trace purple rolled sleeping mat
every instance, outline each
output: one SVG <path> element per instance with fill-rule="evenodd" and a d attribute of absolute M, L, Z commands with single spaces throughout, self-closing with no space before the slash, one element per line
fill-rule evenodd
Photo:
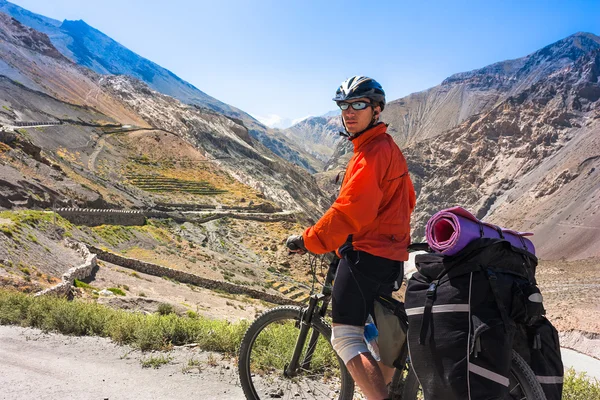
<path fill-rule="evenodd" d="M 499 227 L 495 225 L 479 221 L 475 216 L 465 209 L 458 206 L 439 211 L 430 218 L 426 226 L 426 236 L 428 244 L 432 249 L 445 255 L 451 256 L 456 254 L 472 241 L 479 238 L 503 238 L 508 241 L 515 247 L 523 249 L 535 255 L 535 249 L 533 243 L 524 236 L 533 236 L 532 232 L 519 232 L 512 230 Z"/>

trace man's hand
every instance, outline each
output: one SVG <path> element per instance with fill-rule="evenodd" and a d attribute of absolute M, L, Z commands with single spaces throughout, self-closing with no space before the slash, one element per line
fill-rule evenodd
<path fill-rule="evenodd" d="M 304 241 L 302 236 L 300 235 L 290 235 L 286 241 L 286 245 L 290 253 L 306 254 L 307 250 L 304 245 Z"/>

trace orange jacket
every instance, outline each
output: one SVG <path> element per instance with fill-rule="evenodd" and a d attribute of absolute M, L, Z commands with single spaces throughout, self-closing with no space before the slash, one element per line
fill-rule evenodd
<path fill-rule="evenodd" d="M 354 148 L 354 153 L 348 164 L 339 195 L 331 207 L 314 226 L 307 228 L 303 235 L 304 243 L 309 251 L 320 254 L 338 249 L 347 239 L 348 235 L 353 234 L 352 244 L 355 250 L 361 250 L 377 256 L 399 261 L 404 261 L 408 259 L 407 247 L 410 243 L 410 218 L 416 202 L 415 191 L 409 175 L 406 160 L 391 136 L 386 133 L 387 125 L 380 123 L 362 134 L 352 141 Z"/>

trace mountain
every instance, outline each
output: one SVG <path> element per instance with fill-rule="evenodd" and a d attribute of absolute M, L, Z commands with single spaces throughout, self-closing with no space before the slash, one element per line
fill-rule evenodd
<path fill-rule="evenodd" d="M 285 129 L 298 123 L 312 116 L 308 116 L 295 119 L 287 118 L 275 114 L 271 114 L 266 116 L 256 116 L 256 119 L 265 125 L 271 128 L 281 129 Z"/>
<path fill-rule="evenodd" d="M 410 145 L 403 150 L 408 161 L 418 194 L 417 208 L 413 220 L 417 236 L 422 236 L 424 223 L 438 209 L 459 204 L 465 206 L 487 221 L 521 230 L 532 230 L 535 234 L 532 238 L 539 256 L 549 259 L 573 259 L 600 256 L 600 95 L 600 50 L 596 49 L 582 55 L 569 65 L 565 65 L 554 73 L 513 94 L 490 110 L 470 117 L 457 127 L 429 139 Z"/>
<path fill-rule="evenodd" d="M 78 66 L 62 55 L 52 44 L 46 35 L 23 25 L 16 20 L 0 12 L 0 74 L 31 89 L 38 91 L 67 103 L 84 105 L 120 121 L 125 124 L 131 124 L 143 127 L 150 126 L 127 107 L 107 94 L 100 86 L 101 76 Z M 8 120 L 52 120 L 39 115 L 31 114 L 34 110 L 13 108 Z M 44 104 L 39 104 L 39 109 L 44 110 Z"/>
<path fill-rule="evenodd" d="M 341 110 L 337 109 L 338 110 L 333 110 L 326 113 L 321 116 L 321 117 L 325 117 L 325 118 L 337 116 L 337 117 L 341 116 Z"/>
<path fill-rule="evenodd" d="M 388 132 L 392 135 L 401 148 L 433 137 L 460 124 L 471 116 L 490 110 L 503 101 L 529 87 L 535 83 L 570 65 L 580 57 L 600 47 L 600 37 L 592 34 L 579 32 L 545 47 L 525 57 L 496 63 L 473 71 L 455 74 L 446 79 L 439 85 L 421 92 L 414 93 L 400 99 L 389 101 L 382 113 L 382 121 L 389 124 Z M 341 141 L 325 166 L 325 170 L 340 169 L 346 164 L 351 147 L 349 143 Z M 312 128 L 316 134 L 326 128 L 322 126 Z M 309 148 L 314 144 L 306 143 L 305 147 Z M 311 137 L 310 133 L 304 132 L 304 136 Z"/>
<path fill-rule="evenodd" d="M 328 205 L 310 174 L 280 158 L 251 136 L 248 128 L 240 121 L 208 109 L 183 103 L 176 99 L 153 90 L 137 79 L 126 76 L 100 75 L 67 59 L 53 46 L 48 36 L 22 24 L 12 17 L 0 13 L 0 124 L 7 126 L 8 133 L 3 134 L 2 154 L 10 156 L 0 166 L 0 203 L 3 207 L 34 206 L 47 207 L 55 202 L 89 207 L 98 204 L 114 207 L 153 207 L 156 203 L 229 204 L 237 204 L 243 199 L 271 203 L 274 207 L 315 217 Z M 199 196 L 170 191 L 144 191 L 139 176 L 156 183 L 167 181 L 178 184 L 198 186 Z M 38 124 L 36 128 L 17 128 L 13 126 L 24 122 Z M 38 165 L 37 169 L 30 170 L 29 163 Z M 22 158 L 25 166 L 16 161 Z"/>
<path fill-rule="evenodd" d="M 391 125 L 389 131 L 399 145 L 404 146 L 433 137 L 456 126 L 473 115 L 488 111 L 504 100 L 526 89 L 538 81 L 572 64 L 575 60 L 593 50 L 600 48 L 600 37 L 587 33 L 576 33 L 522 58 L 496 63 L 483 68 L 450 76 L 439 85 L 425 91 L 412 94 L 403 98 L 389 102 L 382 114 L 382 120 Z"/>
<path fill-rule="evenodd" d="M 125 75 L 133 77 L 146 83 L 153 89 L 159 92 L 176 98 L 185 103 L 207 108 L 239 120 L 246 126 L 252 136 L 263 143 L 278 155 L 291 161 L 313 172 L 315 161 L 292 144 L 288 143 L 282 138 L 275 135 L 259 122 L 248 114 L 234 107 L 224 103 L 208 95 L 168 70 L 133 52 L 83 21 L 72 21 L 66 20 L 62 22 L 33 13 L 7 1 L 0 0 L 0 11 L 12 16 L 23 24 L 47 35 L 56 49 L 67 58 L 79 65 L 84 66 L 100 74 Z"/>
<path fill-rule="evenodd" d="M 295 141 L 304 151 L 312 155 L 324 163 L 326 163 L 331 157 L 337 144 L 340 140 L 339 132 L 344 130 L 341 122 L 340 113 L 334 111 L 318 117 L 310 117 L 305 119 L 282 131 L 282 133 L 290 139 Z"/>
<path fill-rule="evenodd" d="M 0 0 L 0 11 L 10 15 L 25 25 L 48 35 L 55 47 L 68 58 L 77 64 L 87 67 L 100 74 L 122 74 L 132 76 L 147 83 L 153 89 L 176 98 L 186 103 L 204 106 L 231 116 L 239 118 L 245 113 L 209 96 L 192 85 L 184 81 L 169 71 L 131 51 L 101 32 L 88 25 L 83 21 L 58 21 L 35 14 L 4 0 Z"/>

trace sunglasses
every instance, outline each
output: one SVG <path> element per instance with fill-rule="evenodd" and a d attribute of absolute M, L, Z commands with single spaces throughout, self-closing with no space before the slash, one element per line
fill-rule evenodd
<path fill-rule="evenodd" d="M 337 103 L 340 109 L 343 110 L 347 110 L 350 106 L 355 110 L 363 110 L 367 108 L 367 107 L 371 107 L 374 105 L 372 104 L 367 102 L 361 101 L 351 103 L 345 102 L 339 102 Z"/>

